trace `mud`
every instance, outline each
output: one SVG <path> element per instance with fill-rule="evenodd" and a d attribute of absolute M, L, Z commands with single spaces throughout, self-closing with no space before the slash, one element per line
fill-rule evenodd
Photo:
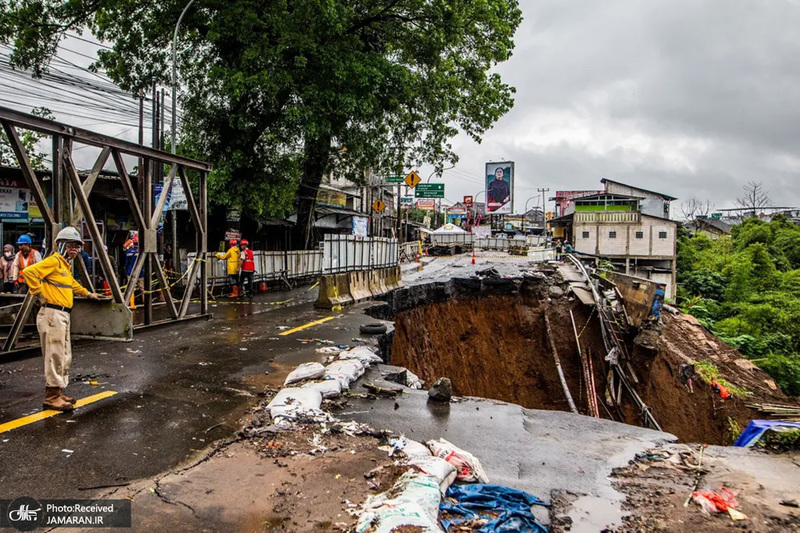
<path fill-rule="evenodd" d="M 557 374 L 544 323 L 545 307 L 552 326 L 553 339 L 570 392 L 581 414 L 588 414 L 588 390 L 581 368 L 570 314 L 572 310 L 580 337 L 581 350 L 591 358 L 601 417 L 641 426 L 642 414 L 624 392 L 622 405 L 614 406 L 604 400 L 608 369 L 599 321 L 592 308 L 566 296 L 554 298 L 558 277 L 486 280 L 460 279 L 417 286 L 394 295 L 387 303 L 371 311 L 373 315 L 395 319 L 395 330 L 385 341 L 392 346 L 383 350 L 391 364 L 406 367 L 430 384 L 440 377 L 450 377 L 456 396 L 477 396 L 515 403 L 528 408 L 566 411 L 568 404 Z M 632 330 L 627 340 L 632 357 L 631 367 L 637 379 L 632 383 L 665 432 L 675 434 L 681 441 L 729 445 L 757 413 L 746 405 L 758 403 L 797 403 L 783 394 L 766 374 L 700 326 L 691 316 L 665 314 L 655 350 L 642 349 L 633 342 L 637 332 Z M 692 391 L 678 379 L 679 366 L 709 359 L 714 363 L 727 381 L 744 392 L 724 400 L 698 377 Z"/>

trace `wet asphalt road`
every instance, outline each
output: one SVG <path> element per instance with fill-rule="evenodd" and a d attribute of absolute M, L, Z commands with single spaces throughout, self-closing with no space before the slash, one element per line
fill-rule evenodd
<path fill-rule="evenodd" d="M 215 440 L 233 435 L 238 427 L 237 421 L 270 380 L 269 372 L 308 360 L 321 360 L 316 342 L 303 343 L 298 339 L 321 338 L 351 345 L 360 324 L 375 321 L 362 313 L 363 305 L 335 313 L 312 308 L 317 289 L 306 292 L 308 286 L 286 293 L 270 293 L 251 305 L 221 303 L 210 310 L 215 317 L 137 333 L 132 343 L 92 342 L 75 346 L 71 375 L 95 373 L 98 387 L 79 382 L 71 384 L 66 392 L 80 399 L 107 390 L 117 391 L 116 395 L 78 409 L 72 414 L 62 414 L 0 434 L 0 499 L 12 499 L 23 495 L 39 498 L 91 497 L 92 492 L 78 489 L 119 483 L 150 476 L 173 468 Z M 44 387 L 41 355 L 17 361 L 0 363 L 0 424 L 41 410 Z M 337 318 L 283 337 L 279 327 L 294 327 L 328 316 Z M 293 302 L 279 306 L 267 305 L 264 300 L 281 301 L 296 296 Z"/>

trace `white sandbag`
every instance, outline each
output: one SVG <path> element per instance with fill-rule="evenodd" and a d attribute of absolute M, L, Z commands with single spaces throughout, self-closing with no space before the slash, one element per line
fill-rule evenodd
<path fill-rule="evenodd" d="M 325 372 L 324 379 L 334 379 L 340 382 L 342 390 L 349 390 L 350 384 L 361 376 L 365 372 L 364 365 L 357 359 L 351 359 L 347 360 L 336 360 L 326 367 Z"/>
<path fill-rule="evenodd" d="M 443 529 L 438 523 L 438 514 L 441 497 L 440 489 L 436 479 L 425 474 L 409 471 L 399 479 L 391 490 L 375 496 L 370 496 L 363 506 L 364 511 L 359 518 L 356 528 L 356 533 L 363 533 L 367 531 L 378 533 L 390 533 L 396 528 L 403 526 L 418 526 L 420 533 L 442 533 Z M 388 493 L 397 494 L 396 498 L 388 499 Z"/>
<path fill-rule="evenodd" d="M 334 379 L 318 381 L 306 383 L 300 387 L 302 388 L 307 388 L 319 391 L 323 399 L 335 398 L 341 396 L 341 385 L 339 381 Z"/>
<path fill-rule="evenodd" d="M 457 479 L 461 481 L 471 482 L 488 483 L 489 480 L 478 459 L 468 452 L 462 450 L 444 439 L 427 441 L 426 444 L 434 456 L 444 459 L 455 467 L 457 475 Z"/>
<path fill-rule="evenodd" d="M 304 363 L 300 365 L 288 375 L 284 382 L 284 386 L 289 385 L 307 380 L 318 379 L 324 376 L 325 372 L 325 368 L 321 363 L 315 362 L 308 363 Z"/>
<path fill-rule="evenodd" d="M 322 401 L 322 396 L 320 392 L 314 389 L 294 388 L 286 388 L 279 391 L 278 393 L 267 406 L 270 416 L 275 419 L 285 415 L 295 416 L 298 411 L 309 412 L 321 412 L 320 408 Z"/>
<path fill-rule="evenodd" d="M 402 436 L 403 444 L 402 448 L 400 448 L 409 459 L 426 458 L 432 457 L 432 452 L 422 443 L 403 437 Z"/>
<path fill-rule="evenodd" d="M 443 495 L 456 478 L 456 470 L 454 466 L 443 459 L 436 457 L 429 456 L 427 457 L 418 457 L 408 461 L 408 464 L 414 467 L 433 478 L 439 483 L 440 491 Z"/>
<path fill-rule="evenodd" d="M 342 352 L 338 356 L 339 361 L 340 360 L 358 359 L 366 367 L 376 363 L 381 363 L 384 361 L 372 350 L 365 346 L 358 346 Z"/>

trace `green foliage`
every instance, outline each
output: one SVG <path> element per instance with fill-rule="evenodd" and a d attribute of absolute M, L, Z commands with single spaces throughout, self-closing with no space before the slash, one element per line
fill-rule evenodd
<path fill-rule="evenodd" d="M 294 204 L 312 206 L 320 180 L 328 171 L 363 182 L 366 170 L 399 172 L 427 163 L 438 169 L 458 160 L 448 141 L 461 131 L 476 140 L 512 107 L 514 88 L 504 83 L 494 67 L 512 56 L 514 34 L 522 19 L 517 0 L 484 0 L 476 2 L 457 0 L 300 0 L 269 2 L 250 0 L 198 0 L 187 10 L 179 32 L 178 68 L 182 91 L 182 132 L 179 152 L 212 162 L 209 199 L 253 215 L 283 216 Z M 89 28 L 94 36 L 113 45 L 111 50 L 99 50 L 99 63 L 121 87 L 133 91 L 148 87 L 154 77 L 161 85 L 169 82 L 171 62 L 169 50 L 176 22 L 187 1 L 105 0 L 91 2 L 52 0 L 11 0 L 0 3 L 0 42 L 13 43 L 12 64 L 42 73 L 63 31 Z"/>
<path fill-rule="evenodd" d="M 751 394 L 750 392 L 743 388 L 734 386 L 728 381 L 721 377 L 718 367 L 712 363 L 710 359 L 706 359 L 695 363 L 695 370 L 698 376 L 704 381 L 709 384 L 714 381 L 728 389 L 731 395 L 741 397 L 747 396 Z"/>
<path fill-rule="evenodd" d="M 731 238 L 710 239 L 706 236 L 679 234 L 678 255 L 679 304 L 684 311 L 693 315 L 723 340 L 738 349 L 769 373 L 788 394 L 800 395 L 800 266 L 800 228 L 784 215 L 777 215 L 768 223 L 752 217 L 733 227 Z"/>
<path fill-rule="evenodd" d="M 800 396 L 800 357 L 796 354 L 791 355 L 771 354 L 764 360 L 758 362 L 759 366 L 772 376 L 785 393 L 796 396 Z"/>
<path fill-rule="evenodd" d="M 44 134 L 25 129 L 18 129 L 17 131 L 22 145 L 28 157 L 32 167 L 36 170 L 40 170 L 48 168 L 45 162 L 45 154 L 39 151 L 38 146 L 39 141 L 44 137 Z M 5 133 L 4 129 L 0 128 L 0 164 L 8 166 L 12 166 L 16 167 L 20 166 L 9 140 Z M 31 114 L 45 118 L 53 119 L 52 113 L 49 109 L 42 107 L 32 109 Z"/>

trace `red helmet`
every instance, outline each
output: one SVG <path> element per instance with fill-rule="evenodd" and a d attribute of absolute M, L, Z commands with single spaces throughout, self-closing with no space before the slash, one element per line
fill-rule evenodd
<path fill-rule="evenodd" d="M 138 239 L 138 234 L 134 234 L 136 235 L 133 235 L 132 240 L 133 243 L 138 243 L 139 237 Z"/>
<path fill-rule="evenodd" d="M 240 244 L 245 246 L 249 246 L 249 244 L 248 240 L 244 239 L 242 239 L 240 243 Z"/>
<path fill-rule="evenodd" d="M 237 244 L 237 240 L 235 239 L 230 239 L 229 243 L 231 247 L 232 246 L 236 246 Z"/>

